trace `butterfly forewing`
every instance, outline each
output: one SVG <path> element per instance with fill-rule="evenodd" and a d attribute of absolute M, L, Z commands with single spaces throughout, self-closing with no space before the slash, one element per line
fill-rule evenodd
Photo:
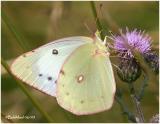
<path fill-rule="evenodd" d="M 87 37 L 83 37 L 79 36 L 80 37 L 71 37 L 62 39 L 49 43 L 38 48 L 30 52 L 24 54 L 17 58 L 13 63 L 11 67 L 11 70 L 13 74 L 24 82 L 33 87 L 49 95 L 54 96 L 55 96 L 56 87 L 58 75 L 63 64 L 67 57 L 76 49 L 82 45 L 87 43 L 92 42 L 92 39 Z"/>

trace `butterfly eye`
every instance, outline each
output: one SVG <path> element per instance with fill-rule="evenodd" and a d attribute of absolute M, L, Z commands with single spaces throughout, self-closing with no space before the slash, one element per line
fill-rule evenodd
<path fill-rule="evenodd" d="M 56 54 L 58 54 L 58 50 L 54 49 L 53 48 L 52 54 L 58 55 Z"/>

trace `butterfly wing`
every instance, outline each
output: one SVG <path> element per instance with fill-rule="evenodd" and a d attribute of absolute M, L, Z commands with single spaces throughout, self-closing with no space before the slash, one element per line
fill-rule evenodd
<path fill-rule="evenodd" d="M 30 52 L 24 54 L 17 58 L 13 63 L 11 67 L 11 70 L 13 74 L 24 82 L 33 87 L 49 95 L 53 96 L 57 95 L 55 94 L 56 88 L 56 84 L 58 76 L 60 69 L 63 64 L 65 60 L 74 50 L 80 46 L 89 42 L 93 42 L 91 41 L 93 40 L 87 37 L 83 37 L 79 36 L 80 37 L 71 37 L 62 39 L 49 43 L 38 48 Z"/>
<path fill-rule="evenodd" d="M 106 110 L 110 108 L 112 106 L 115 92 L 115 82 L 112 68 L 109 56 L 105 56 L 101 54 L 96 53 L 96 51 L 97 47 L 93 44 L 95 43 L 89 43 L 91 44 L 87 44 L 83 45 L 75 50 L 73 54 L 69 56 L 67 60 L 62 67 L 61 72 L 59 75 L 57 86 L 57 97 L 56 97 L 59 104 L 65 109 L 77 115 L 84 115 L 91 114 Z"/>

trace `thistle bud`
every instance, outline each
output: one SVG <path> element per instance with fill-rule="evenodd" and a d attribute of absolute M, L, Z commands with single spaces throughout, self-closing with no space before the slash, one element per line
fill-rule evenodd
<path fill-rule="evenodd" d="M 155 73 L 158 74 L 159 72 L 159 56 L 154 52 L 149 52 L 145 54 L 144 55 L 145 60 Z"/>
<path fill-rule="evenodd" d="M 152 123 L 159 123 L 159 114 L 157 114 L 151 118 L 149 122 Z"/>
<path fill-rule="evenodd" d="M 133 59 L 128 60 L 130 59 L 121 59 L 119 64 L 119 68 L 117 69 L 117 73 L 121 80 L 123 80 L 125 82 L 129 83 L 134 81 L 138 79 L 141 74 L 141 69 L 139 65 L 136 61 L 136 60 L 132 58 Z"/>

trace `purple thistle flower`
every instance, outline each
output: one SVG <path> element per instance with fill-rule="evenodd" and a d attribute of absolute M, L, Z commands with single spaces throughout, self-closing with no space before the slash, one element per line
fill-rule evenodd
<path fill-rule="evenodd" d="M 116 36 L 112 36 L 114 41 L 114 49 L 115 49 L 122 54 L 122 53 L 126 53 L 122 55 L 127 55 L 128 57 L 132 57 L 132 58 L 134 57 L 132 53 L 135 49 L 139 51 L 142 54 L 144 54 L 150 51 L 151 49 L 151 37 L 149 35 L 145 34 L 144 35 L 144 30 L 143 32 L 139 31 L 136 30 L 138 29 L 136 29 L 132 31 L 128 31 L 130 30 L 126 29 L 126 33 L 124 35 L 121 30 L 121 35 Z"/>
<path fill-rule="evenodd" d="M 121 34 L 116 36 L 117 35 L 112 35 L 112 39 L 114 40 L 114 44 L 113 48 L 117 51 L 118 51 L 118 55 L 120 56 L 119 68 L 117 71 L 118 76 L 124 81 L 129 83 L 133 82 L 137 79 L 138 79 L 141 74 L 141 69 L 139 65 L 139 64 L 134 57 L 133 52 L 133 51 L 137 51 L 141 54 L 142 54 L 145 60 L 146 60 L 153 61 L 153 60 L 151 60 L 151 37 L 146 34 L 144 34 L 144 31 L 137 31 L 137 29 L 133 30 L 134 31 L 129 31 L 127 27 L 126 29 L 126 33 L 123 34 L 121 30 Z M 154 65 L 153 63 L 152 66 L 156 66 L 157 69 L 157 61 L 154 60 Z M 154 58 L 156 58 L 155 56 Z M 155 68 L 154 70 L 156 70 Z"/>
<path fill-rule="evenodd" d="M 135 30 L 131 31 L 130 32 L 127 28 L 126 30 L 126 32 L 124 35 L 121 30 L 121 35 L 112 35 L 112 39 L 114 40 L 114 44 L 113 48 L 117 51 L 118 51 L 118 55 L 120 56 L 119 68 L 117 71 L 119 77 L 124 81 L 130 83 L 136 80 L 141 74 L 141 69 L 138 62 L 137 61 L 135 57 L 134 59 L 133 51 L 138 51 L 143 57 L 146 62 L 147 62 L 154 72 L 159 73 L 159 59 L 158 55 L 154 52 L 151 51 L 151 37 L 146 34 L 145 35 L 143 30 L 143 32 Z"/>

